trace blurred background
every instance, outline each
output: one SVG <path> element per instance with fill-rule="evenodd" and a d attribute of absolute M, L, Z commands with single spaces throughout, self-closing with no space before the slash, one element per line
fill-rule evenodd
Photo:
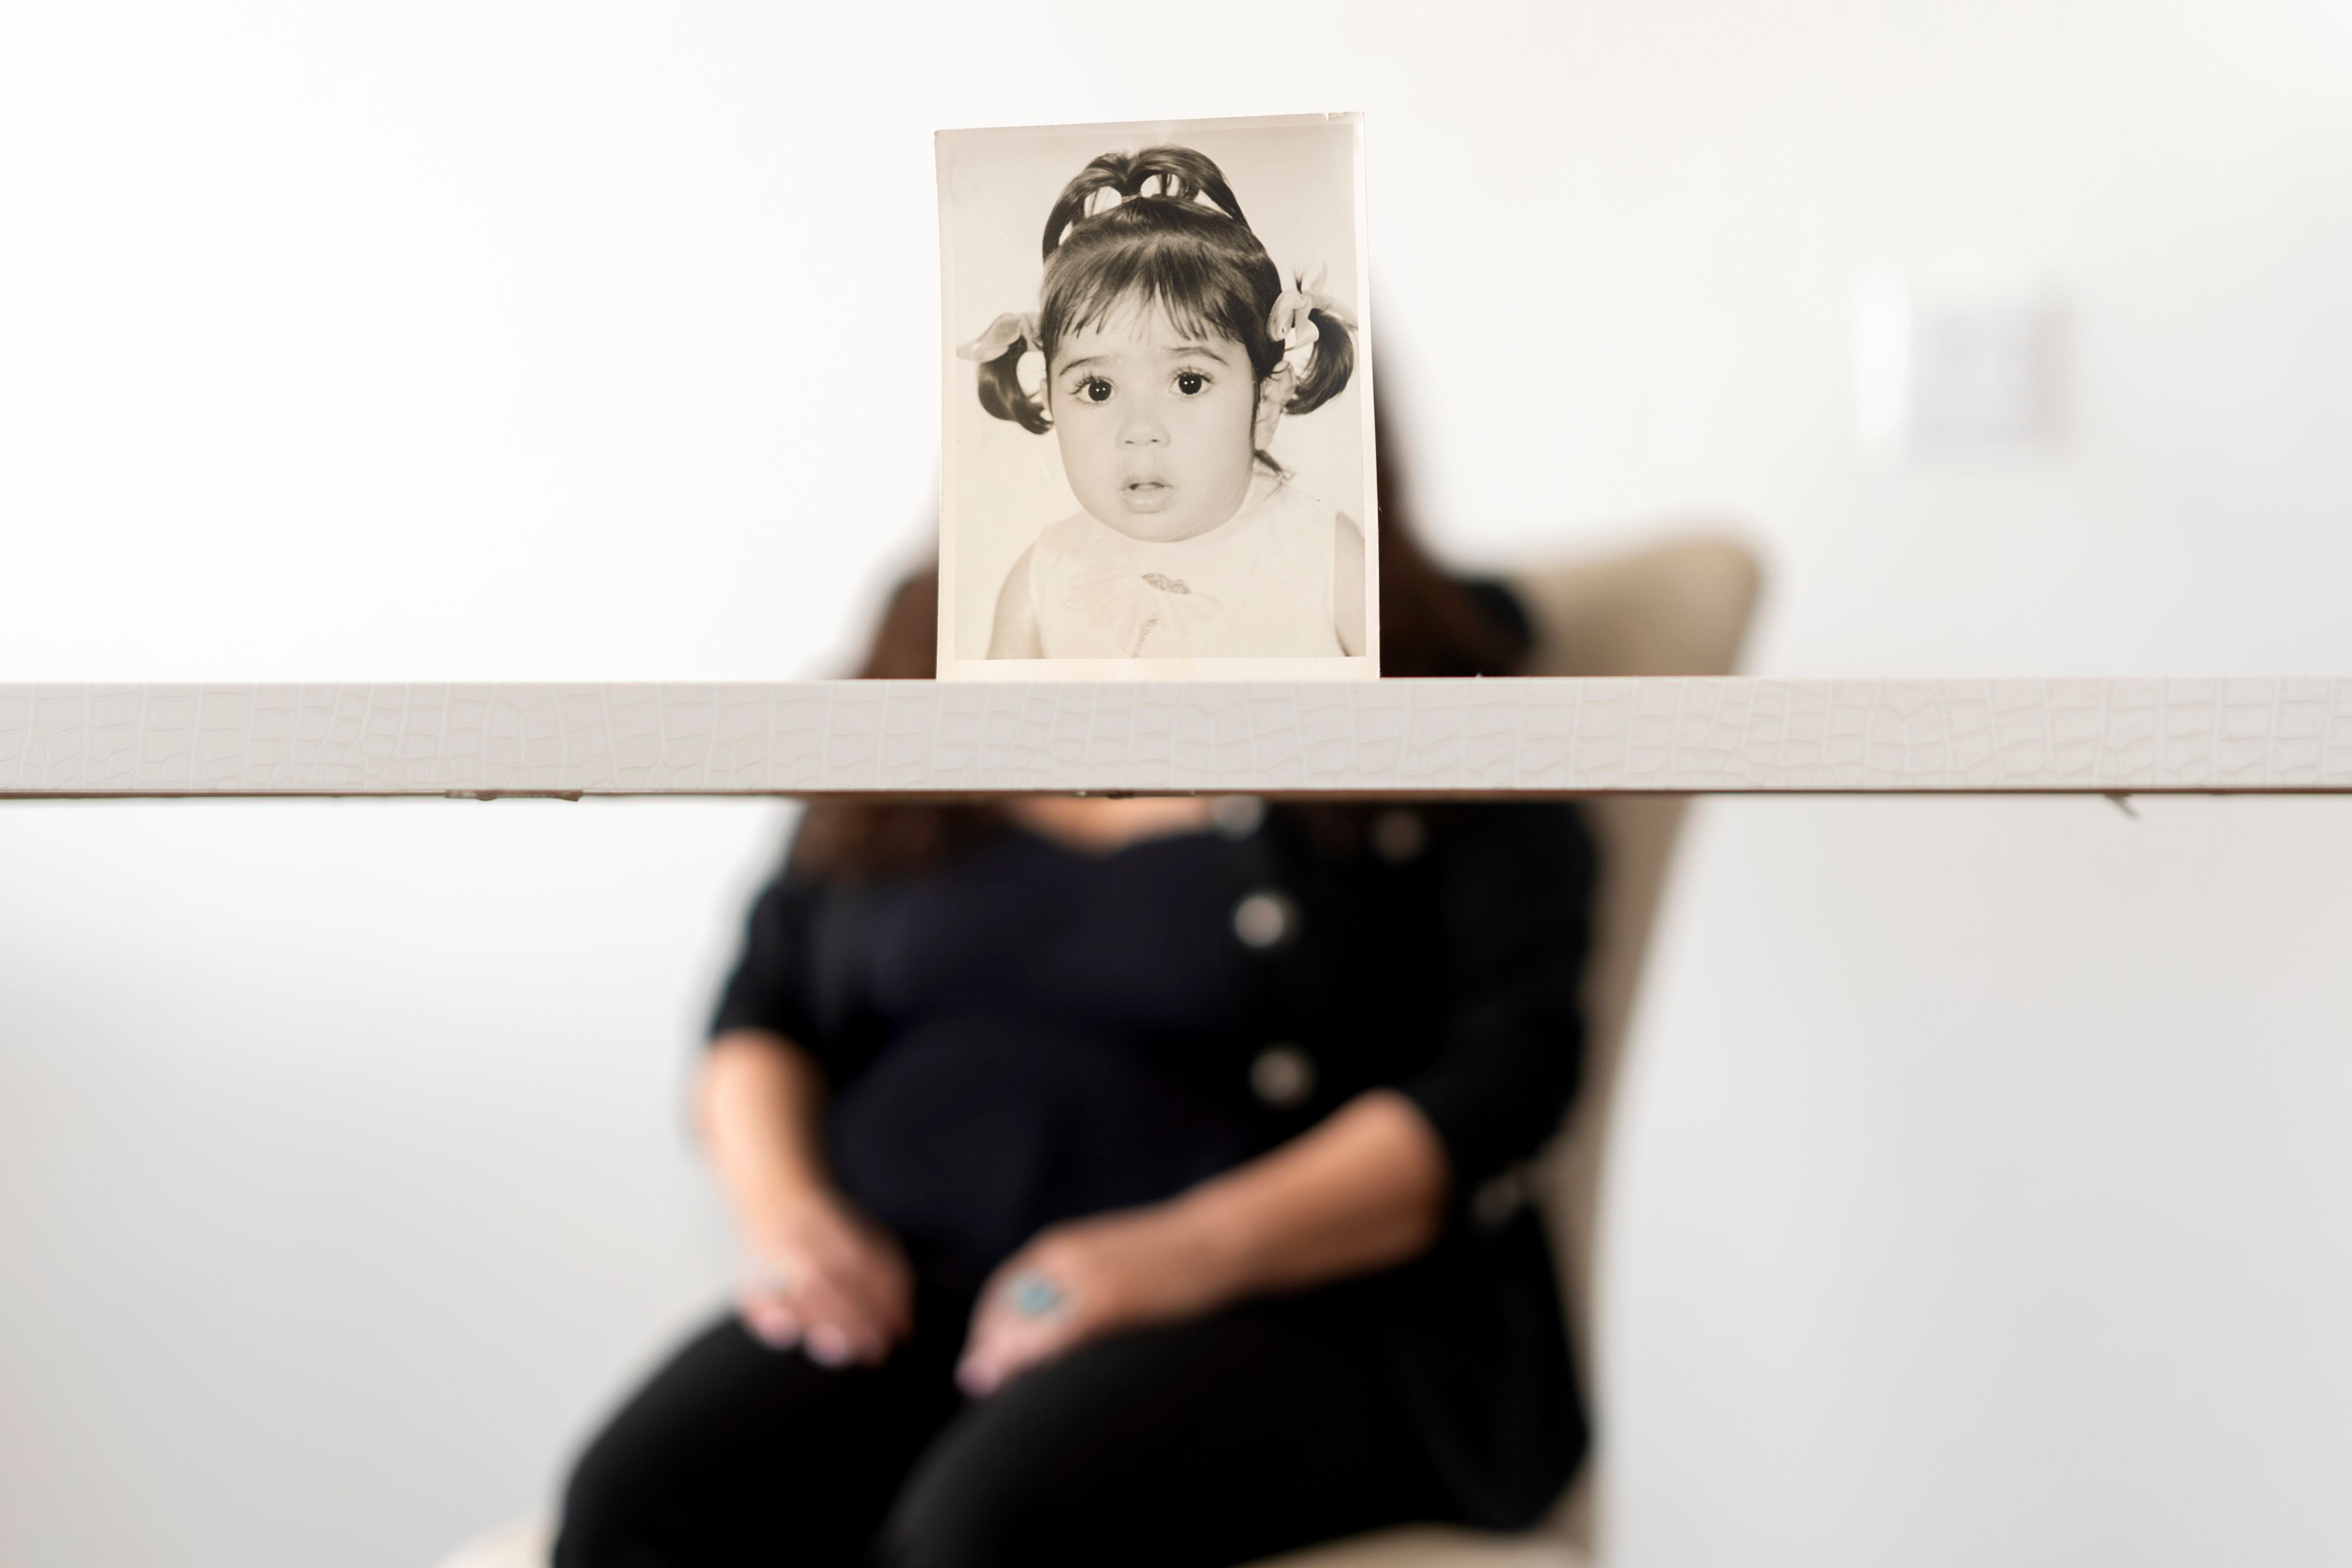
<path fill-rule="evenodd" d="M 0 12 L 0 679 L 774 679 L 838 672 L 887 580 L 926 551 L 937 427 L 934 127 L 1359 108 L 1367 117 L 1381 379 L 1440 546 L 1486 567 L 1565 557 L 1702 518 L 1729 520 L 1771 563 L 1752 671 L 1770 674 L 2336 673 L 2352 670 L 2352 12 L 2336 0 L 1675 0 L 1623 5 L 796 7 L 499 4 L 201 4 Z M 2352 799 L 1879 800 L 1713 800 L 1686 840 L 1634 1039 L 1601 1282 L 1609 1561 L 1627 1565 L 2342 1563 L 2352 1529 Z M 727 1234 L 684 1128 L 684 1070 L 743 909 L 791 822 L 774 802 L 0 805 L 0 1561 L 53 1567 L 417 1563 L 543 1499 L 584 1426 L 724 1285 Z"/>

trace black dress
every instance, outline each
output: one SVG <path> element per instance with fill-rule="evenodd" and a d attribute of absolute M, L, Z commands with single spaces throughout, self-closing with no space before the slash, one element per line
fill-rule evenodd
<path fill-rule="evenodd" d="M 1306 1444 L 1335 1468 L 1315 1482 L 1325 1510 L 1204 1534 L 1157 1559 L 1131 1544 L 1070 1544 L 1072 1561 L 1223 1562 L 1401 1518 L 1430 1517 L 1511 1529 L 1537 1519 L 1571 1474 L 1586 1437 L 1550 1261 L 1535 1215 L 1515 1197 L 1516 1167 L 1557 1128 L 1576 1086 L 1581 1045 L 1577 1003 L 1594 859 L 1573 809 L 1551 805 L 1463 805 L 1375 811 L 1276 811 L 1092 857 L 1009 826 L 919 876 L 828 880 L 788 869 L 760 897 L 712 1032 L 751 1027 L 782 1035 L 814 1055 L 832 1085 L 831 1155 L 843 1188 L 905 1241 L 920 1282 L 917 1319 L 960 1328 L 974 1291 L 994 1265 L 1054 1220 L 1166 1198 L 1291 1137 L 1367 1088 L 1393 1085 L 1425 1114 L 1449 1154 L 1456 1206 L 1438 1246 L 1404 1268 L 1223 1315 L 1237 1326 L 1153 1340 L 1171 1364 L 1221 1331 L 1261 1335 L 1260 1350 L 1199 1352 L 1183 1379 L 1197 1393 L 1221 1353 L 1248 1381 L 1205 1432 L 1255 1428 L 1269 1395 L 1326 1405 L 1345 1428 L 1292 1427 L 1287 1465 Z M 693 1383 L 740 1389 L 742 1335 L 722 1326 L 680 1357 L 593 1447 L 574 1481 L 568 1521 L 603 1506 L 582 1485 L 627 1489 L 618 1448 L 651 1452 L 641 1406 L 653 1398 L 670 1453 L 683 1450 Z M 923 1444 L 950 1447 L 957 1401 L 943 1387 L 908 1421 L 899 1474 L 914 1470 L 897 1513 L 921 1513 Z M 903 1353 L 901 1379 L 946 1378 L 953 1333 Z M 899 1483 L 877 1480 L 837 1550 L 843 1562 Z M 1150 1420 L 1150 1373 L 1139 1366 L 1125 1421 Z M 1055 1367 L 1066 1406 L 1084 1367 Z"/>

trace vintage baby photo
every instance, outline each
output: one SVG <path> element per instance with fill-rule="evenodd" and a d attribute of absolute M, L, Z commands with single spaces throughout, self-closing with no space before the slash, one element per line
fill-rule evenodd
<path fill-rule="evenodd" d="M 1364 679 L 1377 675 L 1377 550 L 1360 116 L 1349 114 L 948 132 L 939 133 L 944 379 L 939 676 L 964 679 Z"/>

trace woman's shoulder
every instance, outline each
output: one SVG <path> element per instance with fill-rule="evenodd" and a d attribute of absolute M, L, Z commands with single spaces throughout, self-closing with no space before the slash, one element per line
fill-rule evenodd
<path fill-rule="evenodd" d="M 1458 577 L 1454 581 L 1484 620 L 1509 640 L 1516 658 L 1524 658 L 1535 647 L 1534 623 L 1519 595 L 1502 579 L 1485 576 Z"/>

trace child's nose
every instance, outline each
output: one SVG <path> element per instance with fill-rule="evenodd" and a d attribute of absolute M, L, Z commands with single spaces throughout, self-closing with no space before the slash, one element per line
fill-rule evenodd
<path fill-rule="evenodd" d="M 1119 436 L 1122 446 L 1138 447 L 1164 445 L 1168 437 L 1164 424 L 1152 413 L 1138 411 L 1131 413 L 1121 427 Z"/>

